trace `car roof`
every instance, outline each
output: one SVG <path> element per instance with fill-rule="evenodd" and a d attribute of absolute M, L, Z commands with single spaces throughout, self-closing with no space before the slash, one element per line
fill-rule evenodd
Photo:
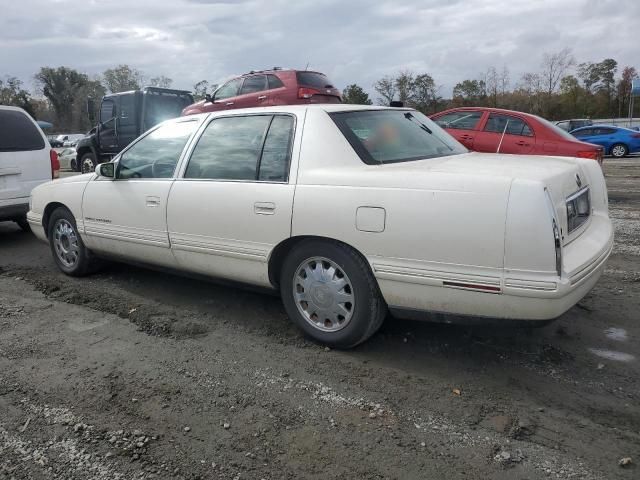
<path fill-rule="evenodd" d="M 497 113 L 509 115 L 519 115 L 537 119 L 538 117 L 537 115 L 519 111 L 498 108 L 490 107 L 456 107 L 454 108 L 448 109 L 438 113 L 438 115 L 445 113 L 456 111 L 487 111 L 491 113 Z"/>
<path fill-rule="evenodd" d="M 170 121 L 176 121 L 187 120 L 190 118 L 204 118 L 210 116 L 226 116 L 242 114 L 269 113 L 296 113 L 300 114 L 308 110 L 320 110 L 329 113 L 346 111 L 389 110 L 405 111 L 414 109 L 404 107 L 400 108 L 381 106 L 360 105 L 348 104 L 307 104 L 305 105 L 289 105 L 262 107 L 257 107 L 209 112 L 178 117 Z"/>
<path fill-rule="evenodd" d="M 9 110 L 18 111 L 22 112 L 27 113 L 23 108 L 12 106 L 4 105 L 0 105 L 0 109 L 5 110 Z"/>

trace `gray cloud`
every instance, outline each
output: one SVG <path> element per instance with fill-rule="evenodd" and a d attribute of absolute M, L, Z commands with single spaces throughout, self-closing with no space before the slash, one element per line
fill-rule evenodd
<path fill-rule="evenodd" d="M 122 0 L 26 0 L 22 2 L 0 0 L 0 75 L 16 75 L 31 85 L 33 74 L 42 66 L 66 65 L 93 75 L 119 63 L 127 63 L 141 70 L 149 77 L 163 74 L 173 78 L 175 87 L 190 89 L 200 79 L 218 82 L 232 75 L 255 69 L 276 66 L 304 68 L 307 63 L 313 68 L 327 73 L 340 88 L 354 81 L 370 91 L 375 79 L 405 69 L 430 73 L 441 87 L 441 94 L 448 97 L 455 82 L 467 78 L 475 78 L 489 66 L 509 67 L 513 83 L 523 73 L 537 70 L 544 53 L 571 47 L 578 61 L 598 61 L 608 57 L 615 58 L 623 66 L 638 63 L 635 20 L 640 19 L 640 2 L 633 0 L 469 0 L 443 2 L 439 0 L 403 0 L 372 2 L 361 0 L 286 1 L 145 0 L 133 2 Z"/>

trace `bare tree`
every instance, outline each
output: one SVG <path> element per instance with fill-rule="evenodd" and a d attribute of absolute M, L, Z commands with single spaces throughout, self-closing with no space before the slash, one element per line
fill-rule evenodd
<path fill-rule="evenodd" d="M 385 77 L 375 82 L 373 86 L 375 90 L 380 96 L 377 100 L 379 104 L 384 105 L 389 105 L 390 102 L 394 100 L 397 92 L 396 87 L 396 83 L 394 78 L 390 76 L 385 76 Z"/>
<path fill-rule="evenodd" d="M 497 107 L 498 101 L 499 81 L 499 77 L 496 68 L 493 66 L 489 67 L 484 75 L 484 80 L 486 87 L 488 97 L 491 99 L 490 102 L 491 106 Z"/>
<path fill-rule="evenodd" d="M 541 75 L 544 80 L 545 89 L 548 96 L 551 96 L 557 89 L 562 78 L 564 77 L 568 70 L 576 64 L 575 58 L 569 48 L 564 48 L 558 52 L 552 53 L 544 53 L 541 68 L 542 68 Z"/>

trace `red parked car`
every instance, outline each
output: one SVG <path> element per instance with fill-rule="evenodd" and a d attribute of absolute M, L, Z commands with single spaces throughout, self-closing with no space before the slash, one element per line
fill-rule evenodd
<path fill-rule="evenodd" d="M 341 93 L 323 73 L 312 71 L 283 70 L 277 68 L 272 70 L 258 71 L 253 71 L 232 79 L 221 86 L 210 96 L 187 107 L 182 111 L 182 115 L 186 115 L 231 109 L 280 105 L 306 104 L 313 103 L 341 103 Z"/>
<path fill-rule="evenodd" d="M 462 107 L 444 111 L 430 116 L 435 122 L 471 150 L 480 152 L 564 156 L 595 159 L 601 164 L 603 157 L 603 150 L 600 146 L 582 142 L 552 123 L 536 115 L 502 109 L 479 107 Z"/>

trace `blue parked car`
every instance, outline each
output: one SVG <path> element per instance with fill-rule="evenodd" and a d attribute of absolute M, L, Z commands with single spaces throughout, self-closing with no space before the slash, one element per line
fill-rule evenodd
<path fill-rule="evenodd" d="M 586 142 L 603 146 L 606 154 L 615 157 L 620 158 L 632 153 L 636 153 L 640 152 L 640 134 L 638 131 L 626 128 L 609 125 L 594 125 L 575 129 L 569 132 L 574 136 L 580 140 Z"/>

